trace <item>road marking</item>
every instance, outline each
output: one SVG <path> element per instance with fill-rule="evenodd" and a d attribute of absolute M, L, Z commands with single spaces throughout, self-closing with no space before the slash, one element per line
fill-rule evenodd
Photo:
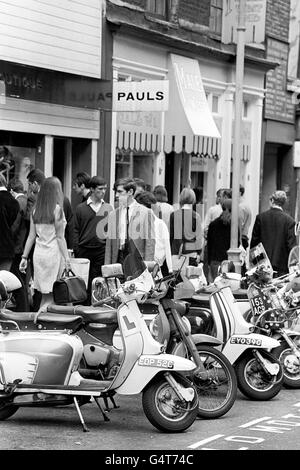
<path fill-rule="evenodd" d="M 224 434 L 218 434 L 206 439 L 196 442 L 196 443 L 189 446 L 187 447 L 193 449 L 194 449 L 201 446 L 201 445 L 206 444 L 209 442 L 211 442 L 220 438 L 224 436 Z"/>
<path fill-rule="evenodd" d="M 260 418 L 249 422 L 245 424 L 239 426 L 240 428 L 244 428 L 251 427 L 253 425 L 258 423 L 259 422 L 264 421 L 272 418 L 270 417 L 262 417 L 264 418 Z"/>

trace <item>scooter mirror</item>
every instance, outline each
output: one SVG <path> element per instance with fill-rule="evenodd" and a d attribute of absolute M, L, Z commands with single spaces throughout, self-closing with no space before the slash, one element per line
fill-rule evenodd
<path fill-rule="evenodd" d="M 3 281 L 0 280 L 0 297 L 2 301 L 6 301 L 8 298 L 8 294 L 5 286 L 3 282 Z"/>
<path fill-rule="evenodd" d="M 0 270 L 0 282 L 1 280 L 6 290 L 6 294 L 18 289 L 22 287 L 22 285 L 19 279 L 12 273 L 8 271 L 4 270 Z M 4 299 L 2 297 L 2 300 L 6 300 L 8 298 Z M 1 294 L 2 296 L 2 291 Z"/>

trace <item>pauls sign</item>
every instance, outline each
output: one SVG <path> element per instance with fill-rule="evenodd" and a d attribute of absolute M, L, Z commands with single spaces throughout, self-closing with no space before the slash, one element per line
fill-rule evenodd
<path fill-rule="evenodd" d="M 114 82 L 113 87 L 113 111 L 165 111 L 168 109 L 169 99 L 169 80 L 164 80 L 150 81 L 146 80 L 139 82 Z"/>

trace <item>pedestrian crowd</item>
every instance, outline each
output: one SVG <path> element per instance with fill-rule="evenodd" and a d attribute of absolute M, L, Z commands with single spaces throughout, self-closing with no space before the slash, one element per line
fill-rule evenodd
<path fill-rule="evenodd" d="M 129 240 L 133 240 L 145 262 L 154 260 L 159 264 L 162 275 L 166 275 L 184 264 L 194 266 L 201 264 L 208 283 L 213 282 L 218 273 L 221 263 L 228 259 L 231 237 L 232 190 L 228 188 L 220 188 L 216 193 L 216 203 L 208 209 L 203 220 L 199 209 L 203 192 L 198 188 L 184 187 L 180 193 L 179 207 L 175 207 L 168 202 L 168 194 L 166 188 L 160 185 L 153 189 L 140 178 L 119 178 L 114 185 L 115 200 L 114 207 L 105 201 L 107 183 L 101 176 L 91 176 L 84 172 L 77 173 L 72 186 L 79 203 L 73 211 L 69 200 L 63 193 L 60 180 L 54 176 L 47 178 L 41 170 L 33 169 L 27 174 L 28 188 L 26 193 L 22 182 L 14 176 L 8 184 L 4 174 L 0 172 L 0 218 L 2 228 L 0 238 L 0 270 L 11 270 L 20 280 L 22 287 L 14 293 L 15 311 L 40 311 L 53 301 L 53 283 L 61 276 L 63 271 L 71 268 L 72 256 L 89 260 L 89 272 L 87 286 L 88 297 L 86 303 L 91 304 L 92 279 L 101 275 L 102 264 L 122 263 L 129 251 Z M 270 198 L 270 209 L 257 215 L 254 222 L 251 237 L 249 232 L 251 225 L 251 211 L 244 194 L 244 188 L 240 185 L 240 194 L 238 220 L 238 237 L 241 254 L 241 273 L 246 270 L 246 252 L 259 243 L 263 244 L 275 272 L 280 275 L 288 272 L 288 258 L 290 250 L 296 245 L 295 220 L 283 210 L 287 199 L 285 191 L 275 191 Z"/>

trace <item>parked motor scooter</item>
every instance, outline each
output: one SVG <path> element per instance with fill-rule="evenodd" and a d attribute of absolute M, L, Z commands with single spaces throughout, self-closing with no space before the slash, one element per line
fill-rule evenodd
<path fill-rule="evenodd" d="M 0 420 L 6 419 L 14 414 L 21 406 L 56 406 L 74 403 L 84 430 L 88 430 L 84 422 L 79 405 L 94 398 L 105 420 L 109 420 L 98 399 L 116 393 L 128 395 L 141 393 L 144 412 L 150 422 L 157 428 L 166 432 L 177 432 L 184 431 L 192 425 L 197 416 L 198 396 L 188 374 L 196 369 L 195 363 L 187 359 L 165 353 L 165 347 L 153 339 L 138 308 L 137 300 L 143 298 L 153 286 L 152 278 L 141 260 L 129 255 L 124 262 L 131 280 L 121 285 L 118 293 L 121 303 L 116 312 L 124 349 L 120 353 L 114 376 L 107 380 L 94 380 L 82 378 L 79 371 L 79 365 L 84 349 L 81 339 L 76 335 L 54 331 L 20 331 L 16 322 L 6 319 L 0 319 L 0 325 L 14 324 L 18 330 L 0 330 Z M 81 316 L 69 316 L 61 319 L 61 327 L 75 329 L 79 329 L 83 321 Z M 47 314 L 36 315 L 36 319 L 42 327 L 48 322 Z M 5 297 L 7 288 L 1 280 L 0 285 Z M 111 349 L 107 348 L 107 357 Z"/>
<path fill-rule="evenodd" d="M 273 278 L 273 271 L 264 248 L 262 244 L 251 250 L 249 259 L 251 264 L 251 269 L 247 271 L 246 278 L 248 285 L 248 294 L 249 302 L 251 307 L 246 316 L 246 320 L 253 324 L 254 331 L 276 339 L 280 342 L 280 345 L 271 351 L 281 361 L 284 376 L 283 381 L 284 385 L 289 388 L 300 388 L 300 331 L 294 327 L 299 320 L 300 309 L 299 296 L 293 289 L 300 279 L 300 271 L 298 270 L 277 278 Z"/>
<path fill-rule="evenodd" d="M 172 301 L 173 292 L 176 281 L 173 275 L 160 281 L 148 295 L 146 300 L 138 305 L 146 323 L 151 327 L 151 320 L 156 319 L 161 326 L 158 330 L 158 336 L 154 332 L 156 328 L 150 327 L 151 334 L 161 343 L 165 345 L 167 353 L 191 358 L 198 367 L 192 377 L 193 383 L 199 394 L 198 417 L 213 419 L 223 415 L 229 411 L 235 402 L 237 391 L 236 379 L 234 370 L 230 363 L 224 355 L 212 346 L 222 344 L 219 340 L 211 336 L 203 334 L 192 335 L 190 324 L 186 316 L 188 309 L 186 302 Z M 85 377 L 89 377 L 100 380 L 112 377 L 116 372 L 120 355 L 123 347 L 115 316 L 116 310 L 110 306 L 106 307 L 60 306 L 52 305 L 48 307 L 48 312 L 37 317 L 36 328 L 71 328 L 71 324 L 67 322 L 75 312 L 83 317 L 83 324 L 75 330 L 77 335 L 82 339 L 84 346 L 83 356 L 79 371 Z M 20 327 L 24 329 L 33 328 L 32 320 L 28 322 L 28 314 L 26 320 L 20 321 L 21 315 L 6 311 L 2 313 L 2 318 L 13 319 L 17 321 Z M 103 270 L 106 277 L 112 280 L 112 276 L 123 271 L 121 265 L 106 265 Z M 111 297 L 107 297 L 104 302 L 117 302 L 116 290 L 114 288 Z M 108 410 L 108 397 L 112 402 L 114 407 L 116 407 L 112 394 L 103 395 Z M 147 263 L 151 270 L 155 267 Z M 118 281 L 117 290 L 121 287 Z"/>
<path fill-rule="evenodd" d="M 207 334 L 192 334 L 191 324 L 189 320 L 189 302 L 182 301 L 181 291 L 176 281 L 177 275 L 171 275 L 160 280 L 156 286 L 153 305 L 157 304 L 157 314 L 150 323 L 149 328 L 154 338 L 166 345 L 166 352 L 184 357 L 191 358 L 198 367 L 199 373 L 195 373 L 193 383 L 199 393 L 198 416 L 209 419 L 221 417 L 231 409 L 235 401 L 237 393 L 237 382 L 234 369 L 224 354 L 215 347 L 222 344 L 220 340 Z"/>
<path fill-rule="evenodd" d="M 219 339 L 223 344 L 221 348 L 219 347 L 235 368 L 239 388 L 244 395 L 255 400 L 267 400 L 272 398 L 278 394 L 281 388 L 283 379 L 283 372 L 282 367 L 278 359 L 269 352 L 280 345 L 278 340 L 259 334 L 253 332 L 253 325 L 245 320 L 237 304 L 230 287 L 226 286 L 219 289 L 215 289 L 210 295 L 209 304 L 210 308 L 205 310 L 206 315 L 212 320 L 212 328 L 211 333 Z M 193 300 L 197 300 L 197 295 L 193 295 L 193 278 L 186 281 L 191 284 L 190 291 L 187 287 L 185 297 L 191 304 L 190 311 L 195 315 L 202 315 L 204 310 L 193 304 Z"/>
<path fill-rule="evenodd" d="M 166 352 L 191 358 L 202 372 L 206 371 L 208 377 L 204 379 L 199 373 L 194 375 L 194 384 L 199 394 L 198 417 L 211 419 L 221 417 L 228 412 L 235 402 L 237 391 L 236 377 L 233 367 L 224 355 L 213 347 L 217 345 L 222 345 L 220 341 L 204 332 L 192 334 L 192 327 L 200 327 L 192 322 L 193 318 L 189 317 L 189 307 L 187 302 L 181 302 L 179 292 L 176 292 L 177 279 L 180 273 L 170 275 L 163 278 L 159 277 L 157 271 L 158 265 L 153 262 L 146 262 L 147 266 L 155 280 L 155 287 L 146 301 L 138 305 L 153 336 L 160 342 L 166 345 Z M 114 294 L 123 275 L 121 263 L 112 265 L 103 265 L 102 270 L 103 278 L 97 278 L 93 280 L 92 297 L 94 305 L 101 305 L 106 302 L 112 305 Z M 118 339 L 116 330 L 114 338 L 116 345 Z M 174 301 L 174 292 L 178 297 Z"/>

